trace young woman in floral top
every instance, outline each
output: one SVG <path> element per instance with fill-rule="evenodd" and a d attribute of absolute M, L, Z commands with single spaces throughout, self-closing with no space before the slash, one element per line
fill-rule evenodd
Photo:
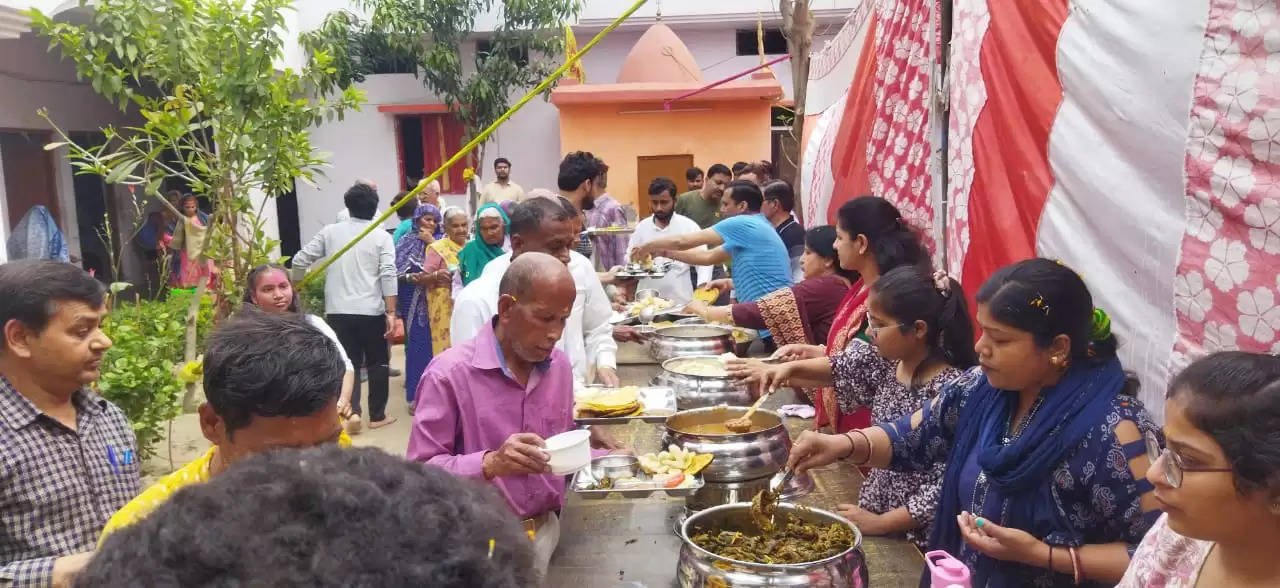
<path fill-rule="evenodd" d="M 1154 437 L 1149 444 L 1149 457 L 1154 461 L 1146 476 L 1155 487 L 1155 496 L 1166 513 L 1141 542 L 1119 588 L 1268 587 L 1280 586 L 1280 567 L 1275 560 L 1280 552 L 1280 428 L 1280 357 L 1242 352 L 1221 352 L 1194 362 L 1171 382 L 1165 406 L 1167 448 L 1162 450 Z"/>
<path fill-rule="evenodd" d="M 868 301 L 867 330 L 875 347 L 854 339 L 845 350 L 833 356 L 784 363 L 753 374 L 745 362 L 732 363 L 730 370 L 771 389 L 779 385 L 830 386 L 834 381 L 836 397 L 843 413 L 850 414 L 859 407 L 868 406 L 875 422 L 891 421 L 914 412 L 936 395 L 941 387 L 978 362 L 972 345 L 973 331 L 963 293 L 958 283 L 942 274 L 932 277 L 915 267 L 898 267 L 884 274 L 871 287 Z M 926 545 L 941 486 L 944 463 L 917 471 L 873 470 L 864 481 L 858 505 L 838 505 L 839 512 L 855 523 L 864 535 L 884 535 L 906 532 L 909 539 L 923 549 Z"/>
<path fill-rule="evenodd" d="M 1111 586 L 1122 577 L 1134 548 L 1159 515 L 1150 483 L 1143 478 L 1149 465 L 1143 435 L 1158 435 L 1158 428 L 1138 401 L 1115 354 L 1117 342 L 1110 332 L 1110 320 L 1093 306 L 1092 297 L 1079 275 L 1053 260 L 1031 259 L 1000 269 L 979 289 L 977 321 L 983 332 L 975 347 L 982 367 L 948 384 L 921 410 L 893 421 L 839 435 L 802 434 L 792 449 L 789 465 L 798 473 L 847 457 L 860 466 L 919 472 L 947 463 L 929 546 L 955 555 L 971 568 L 974 587 Z"/>

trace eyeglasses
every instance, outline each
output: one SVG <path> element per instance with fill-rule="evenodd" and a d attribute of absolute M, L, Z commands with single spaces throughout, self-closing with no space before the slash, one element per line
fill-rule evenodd
<path fill-rule="evenodd" d="M 868 323 L 866 330 L 869 337 L 874 338 L 878 337 L 880 331 L 892 328 L 901 328 L 905 323 L 900 323 L 892 325 L 872 326 Z"/>
<path fill-rule="evenodd" d="M 1164 464 L 1164 477 L 1169 486 L 1176 489 L 1181 487 L 1185 472 L 1232 472 L 1232 468 L 1213 468 L 1191 467 L 1185 465 L 1180 455 L 1166 448 L 1162 449 L 1157 438 L 1154 433 L 1148 432 L 1144 435 L 1150 467 L 1154 467 L 1161 458 L 1166 458 Z"/>

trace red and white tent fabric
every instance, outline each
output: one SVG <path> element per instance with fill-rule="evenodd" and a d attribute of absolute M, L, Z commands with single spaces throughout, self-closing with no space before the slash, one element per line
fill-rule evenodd
<path fill-rule="evenodd" d="M 879 0 L 860 4 L 836 36 L 811 61 L 806 110 L 807 143 L 800 183 L 807 200 L 804 211 L 828 212 L 825 222 L 833 221 L 834 210 L 850 196 L 873 193 L 893 201 L 907 219 L 920 229 L 931 250 L 941 233 L 935 230 L 935 203 L 940 197 L 939 171 L 941 158 L 934 121 L 939 102 L 935 71 L 940 44 L 938 0 Z"/>
<path fill-rule="evenodd" d="M 1082 274 L 1122 340 L 1122 360 L 1143 380 L 1142 397 L 1158 416 L 1166 381 L 1193 357 L 1220 348 L 1280 353 L 1280 11 L 1275 0 L 1039 0 L 1035 2 L 955 0 L 949 78 L 945 88 L 951 116 L 930 121 L 936 127 L 946 126 L 946 196 L 930 195 L 926 210 L 945 211 L 945 219 L 930 226 L 912 214 L 920 229 L 939 235 L 948 270 L 971 292 L 998 267 L 1033 255 L 1058 258 Z M 860 127 L 848 117 L 878 118 L 885 105 L 858 83 L 868 68 L 880 67 L 883 57 L 862 51 L 844 82 L 847 93 L 843 104 L 813 104 L 805 159 L 807 202 L 830 211 L 860 191 L 841 188 L 860 184 L 818 181 L 819 176 L 850 176 L 839 153 L 868 152 L 868 177 L 887 171 L 878 158 L 888 146 L 831 129 Z M 809 88 L 840 85 L 836 73 L 817 69 Z M 890 187 L 882 195 L 917 207 L 921 190 L 895 193 Z M 867 0 L 871 6 L 915 4 L 912 9 L 932 10 L 918 2 Z M 943 183 L 939 173 L 923 182 Z"/>

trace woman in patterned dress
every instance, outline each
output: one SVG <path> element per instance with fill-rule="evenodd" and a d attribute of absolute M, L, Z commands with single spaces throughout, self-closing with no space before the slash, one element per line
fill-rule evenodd
<path fill-rule="evenodd" d="M 433 344 L 427 297 L 428 288 L 436 282 L 436 278 L 425 271 L 427 248 L 442 237 L 442 219 L 438 208 L 431 204 L 419 204 L 415 210 L 414 219 L 415 230 L 404 235 L 396 245 L 396 269 L 401 281 L 397 299 L 397 315 L 405 322 L 405 397 L 411 414 L 413 409 L 418 381 L 433 356 Z"/>
<path fill-rule="evenodd" d="M 206 256 L 204 248 L 208 226 L 208 216 L 198 209 L 198 198 L 191 194 L 181 196 L 180 208 L 183 214 L 167 247 L 179 251 L 176 268 L 176 273 L 172 278 L 172 287 L 187 289 L 196 288 L 203 282 L 211 285 L 217 274 L 214 262 Z"/>
<path fill-rule="evenodd" d="M 835 355 L 846 349 L 854 339 L 867 340 L 866 328 L 867 302 L 871 287 L 882 274 L 901 266 L 919 266 L 926 269 L 930 262 L 927 252 L 893 205 L 881 197 L 861 196 L 842 204 L 837 214 L 835 249 L 842 269 L 858 274 L 859 278 L 847 291 L 835 312 L 825 345 L 794 344 L 781 346 L 775 354 L 786 362 Z M 863 407 L 850 414 L 841 412 L 832 387 L 825 387 L 813 394 L 816 410 L 815 429 L 829 425 L 834 432 L 839 433 L 867 426 L 871 423 L 870 409 Z M 764 365 L 754 361 L 750 368 L 759 371 Z"/>
<path fill-rule="evenodd" d="M 1221 352 L 1194 362 L 1173 380 L 1166 395 L 1164 432 L 1168 447 L 1162 452 L 1157 440 L 1151 438 L 1148 449 L 1152 464 L 1146 478 L 1155 485 L 1156 498 L 1166 512 L 1141 542 L 1118 588 L 1269 587 L 1280 586 L 1280 568 L 1275 559 L 1280 550 L 1280 418 L 1280 357 L 1242 352 Z"/>
<path fill-rule="evenodd" d="M 868 405 L 876 422 L 892 421 L 917 410 L 944 386 L 978 363 L 972 344 L 973 332 L 964 295 L 958 283 L 945 275 L 929 276 L 916 267 L 900 267 L 886 273 L 872 286 L 868 302 L 868 330 L 872 345 L 857 339 L 837 355 L 770 366 L 759 378 L 766 389 L 789 385 L 834 386 L 836 397 L 844 414 Z M 941 486 L 944 463 L 938 463 L 928 469 L 906 472 L 873 470 L 863 483 L 858 505 L 840 504 L 837 511 L 855 523 L 864 535 L 886 535 L 906 532 L 908 539 L 924 550 Z M 729 373 L 737 373 L 741 362 L 730 362 Z"/>
<path fill-rule="evenodd" d="M 1159 516 L 1151 485 L 1143 476 L 1149 466 L 1144 435 L 1159 436 L 1159 429 L 1132 393 L 1133 387 L 1115 354 L 1117 342 L 1105 314 L 1095 309 L 1088 289 L 1078 274 L 1050 259 L 1031 259 L 1000 269 L 979 289 L 977 321 L 983 332 L 975 347 L 981 366 L 947 385 L 922 409 L 893 421 L 837 436 L 807 431 L 798 438 L 788 461 L 797 473 L 847 457 L 859 465 L 905 471 L 929 470 L 941 462 L 947 465 L 928 547 L 952 553 L 970 567 L 974 587 L 1110 586 L 1121 579 L 1133 549 Z"/>

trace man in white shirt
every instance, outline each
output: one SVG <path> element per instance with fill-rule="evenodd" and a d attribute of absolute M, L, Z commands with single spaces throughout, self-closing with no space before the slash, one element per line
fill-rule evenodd
<path fill-rule="evenodd" d="M 500 203 L 504 201 L 522 202 L 525 198 L 525 192 L 520 185 L 510 181 L 511 162 L 502 156 L 494 160 L 495 181 L 486 184 L 481 191 L 479 205 L 490 203 Z"/>
<path fill-rule="evenodd" d="M 363 366 L 367 369 L 369 386 L 369 424 L 371 428 L 380 428 L 396 421 L 385 414 L 389 385 L 389 354 L 388 339 L 394 330 L 397 287 L 394 246 L 391 234 L 375 229 L 335 261 L 326 269 L 325 292 L 326 320 L 336 333 L 347 355 L 355 366 Z M 293 268 L 304 271 L 317 261 L 334 254 L 368 227 L 377 208 L 378 194 L 367 183 L 357 183 L 343 196 L 350 215 L 348 219 L 325 227 L 293 257 Z M 354 414 L 360 416 L 360 385 L 356 384 L 350 403 Z"/>
<path fill-rule="evenodd" d="M 694 220 L 674 212 L 676 186 L 670 178 L 658 177 L 647 187 L 653 214 L 638 223 L 628 245 L 629 251 L 661 237 L 695 233 L 702 230 Z M 659 296 L 683 306 L 692 300 L 693 286 L 689 277 L 691 266 L 683 262 L 674 261 L 663 278 L 642 278 L 636 288 L 657 290 Z M 697 284 L 708 283 L 712 278 L 712 267 L 696 266 Z M 656 262 L 667 261 L 660 258 Z"/>
<path fill-rule="evenodd" d="M 568 266 L 577 290 L 573 308 L 556 347 L 567 353 L 573 366 L 575 379 L 585 383 L 595 380 L 606 386 L 619 386 L 616 368 L 617 347 L 609 321 L 613 311 L 609 300 L 591 262 L 571 249 L 578 239 L 574 231 L 576 211 L 568 209 L 556 200 L 544 198 L 530 198 L 514 207 L 511 212 L 509 229 L 512 251 L 488 262 L 480 277 L 471 282 L 458 294 L 450 324 L 452 341 L 458 342 L 473 339 L 496 314 L 500 282 L 512 259 L 526 252 L 543 252 L 558 258 Z"/>
<path fill-rule="evenodd" d="M 351 218 L 348 209 L 345 204 L 335 215 L 335 223 L 341 223 Z M 367 186 L 373 190 L 376 194 L 377 188 L 376 184 L 371 180 L 361 178 L 356 180 L 355 184 Z M 376 209 L 372 218 L 376 218 L 381 215 L 381 209 Z"/>

